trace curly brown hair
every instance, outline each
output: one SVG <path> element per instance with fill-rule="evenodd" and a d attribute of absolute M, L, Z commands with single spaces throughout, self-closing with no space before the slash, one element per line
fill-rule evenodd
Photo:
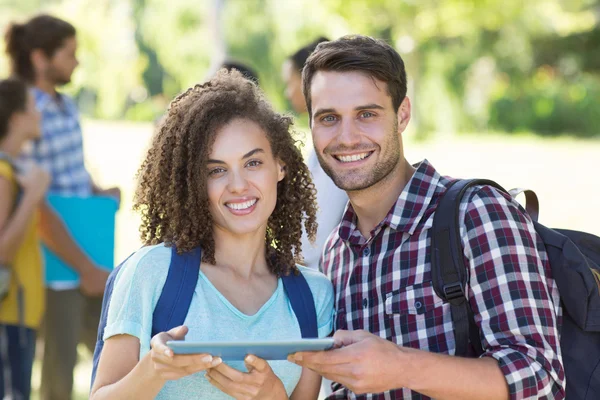
<path fill-rule="evenodd" d="M 314 240 L 317 228 L 316 217 L 316 193 L 310 174 L 292 133 L 293 118 L 275 112 L 256 84 L 246 79 L 237 71 L 220 70 L 213 79 L 203 84 L 196 85 L 174 99 L 171 103 L 167 114 L 155 135 L 147 155 L 138 172 L 138 185 L 134 200 L 134 210 L 141 212 L 142 222 L 140 228 L 142 241 L 147 245 L 163 243 L 168 246 L 174 245 L 180 254 L 198 246 L 203 249 L 203 261 L 215 264 L 215 245 L 212 228 L 213 222 L 209 209 L 206 164 L 218 130 L 233 120 L 239 118 L 255 121 L 267 135 L 274 157 L 284 163 L 286 171 L 284 179 L 278 183 L 276 207 L 268 220 L 266 238 L 267 252 L 266 257 L 270 270 L 277 275 L 285 275 L 292 271 L 296 272 L 295 262 L 301 260 L 302 221 L 310 239 Z"/>

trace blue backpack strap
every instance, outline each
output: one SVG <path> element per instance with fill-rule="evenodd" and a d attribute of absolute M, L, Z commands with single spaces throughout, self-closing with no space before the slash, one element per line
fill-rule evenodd
<path fill-rule="evenodd" d="M 301 331 L 302 338 L 318 338 L 318 326 L 316 309 L 312 292 L 304 276 L 300 273 L 297 275 L 293 272 L 286 276 L 281 276 L 282 281 L 289 300 L 293 310 L 298 320 Z"/>
<path fill-rule="evenodd" d="M 152 337 L 158 333 L 167 331 L 184 323 L 197 284 L 201 259 L 201 248 L 197 247 L 183 254 L 178 254 L 175 246 L 173 244 L 170 268 L 161 295 L 154 310 L 152 328 Z"/>

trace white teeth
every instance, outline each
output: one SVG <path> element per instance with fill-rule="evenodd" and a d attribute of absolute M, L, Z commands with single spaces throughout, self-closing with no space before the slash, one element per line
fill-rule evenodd
<path fill-rule="evenodd" d="M 229 208 L 236 210 L 242 210 L 247 209 L 254 205 L 257 201 L 257 199 L 256 199 L 241 203 L 226 203 L 225 205 Z"/>
<path fill-rule="evenodd" d="M 366 152 L 368 153 L 362 153 L 349 156 L 338 156 L 336 157 L 339 161 L 344 162 L 352 162 L 361 160 L 367 157 L 370 153 Z"/>

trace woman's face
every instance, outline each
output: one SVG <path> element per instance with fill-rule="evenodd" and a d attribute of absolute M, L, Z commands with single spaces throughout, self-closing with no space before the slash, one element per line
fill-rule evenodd
<path fill-rule="evenodd" d="M 292 61 L 289 59 L 284 62 L 282 69 L 282 76 L 286 86 L 285 94 L 292 106 L 295 112 L 299 114 L 303 113 L 307 111 L 305 100 L 302 91 L 302 80 L 300 72 Z"/>
<path fill-rule="evenodd" d="M 216 228 L 237 235 L 247 234 L 266 229 L 267 222 L 275 208 L 277 200 L 277 185 L 285 176 L 283 163 L 274 157 L 266 134 L 260 126 L 254 122 L 246 119 L 236 119 L 219 129 L 207 163 L 207 183 L 210 212 Z"/>

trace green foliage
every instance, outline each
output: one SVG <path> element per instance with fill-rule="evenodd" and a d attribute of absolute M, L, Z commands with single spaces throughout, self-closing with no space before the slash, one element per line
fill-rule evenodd
<path fill-rule="evenodd" d="M 465 130 L 485 131 L 489 128 L 512 131 L 533 130 L 543 134 L 566 132 L 589 136 L 599 134 L 593 104 L 598 104 L 600 59 L 597 49 L 600 42 L 598 19 L 599 0 L 368 0 L 117 0 L 0 0 L 0 27 L 15 19 L 22 20 L 39 11 L 51 12 L 72 22 L 78 28 L 80 68 L 68 90 L 77 97 L 83 110 L 92 117 L 153 120 L 160 116 L 173 96 L 214 73 L 222 55 L 248 64 L 258 72 L 261 86 L 278 110 L 288 109 L 280 71 L 283 61 L 299 47 L 321 35 L 333 38 L 352 33 L 368 34 L 384 39 L 396 47 L 405 59 L 414 111 L 413 119 L 421 136 L 432 133 Z M 0 73 L 7 74 L 7 62 L 1 62 Z M 543 72 L 552 71 L 548 79 Z"/>
<path fill-rule="evenodd" d="M 589 76 L 584 76 L 571 83 L 556 78 L 551 68 L 545 67 L 538 70 L 533 79 L 522 86 L 510 85 L 493 101 L 491 109 L 490 126 L 510 132 L 516 132 L 532 130 L 542 134 L 556 135 L 566 132 L 581 136 L 590 136 L 597 135 L 600 124 L 600 114 L 597 109 L 600 102 L 600 83 L 596 78 Z"/>

